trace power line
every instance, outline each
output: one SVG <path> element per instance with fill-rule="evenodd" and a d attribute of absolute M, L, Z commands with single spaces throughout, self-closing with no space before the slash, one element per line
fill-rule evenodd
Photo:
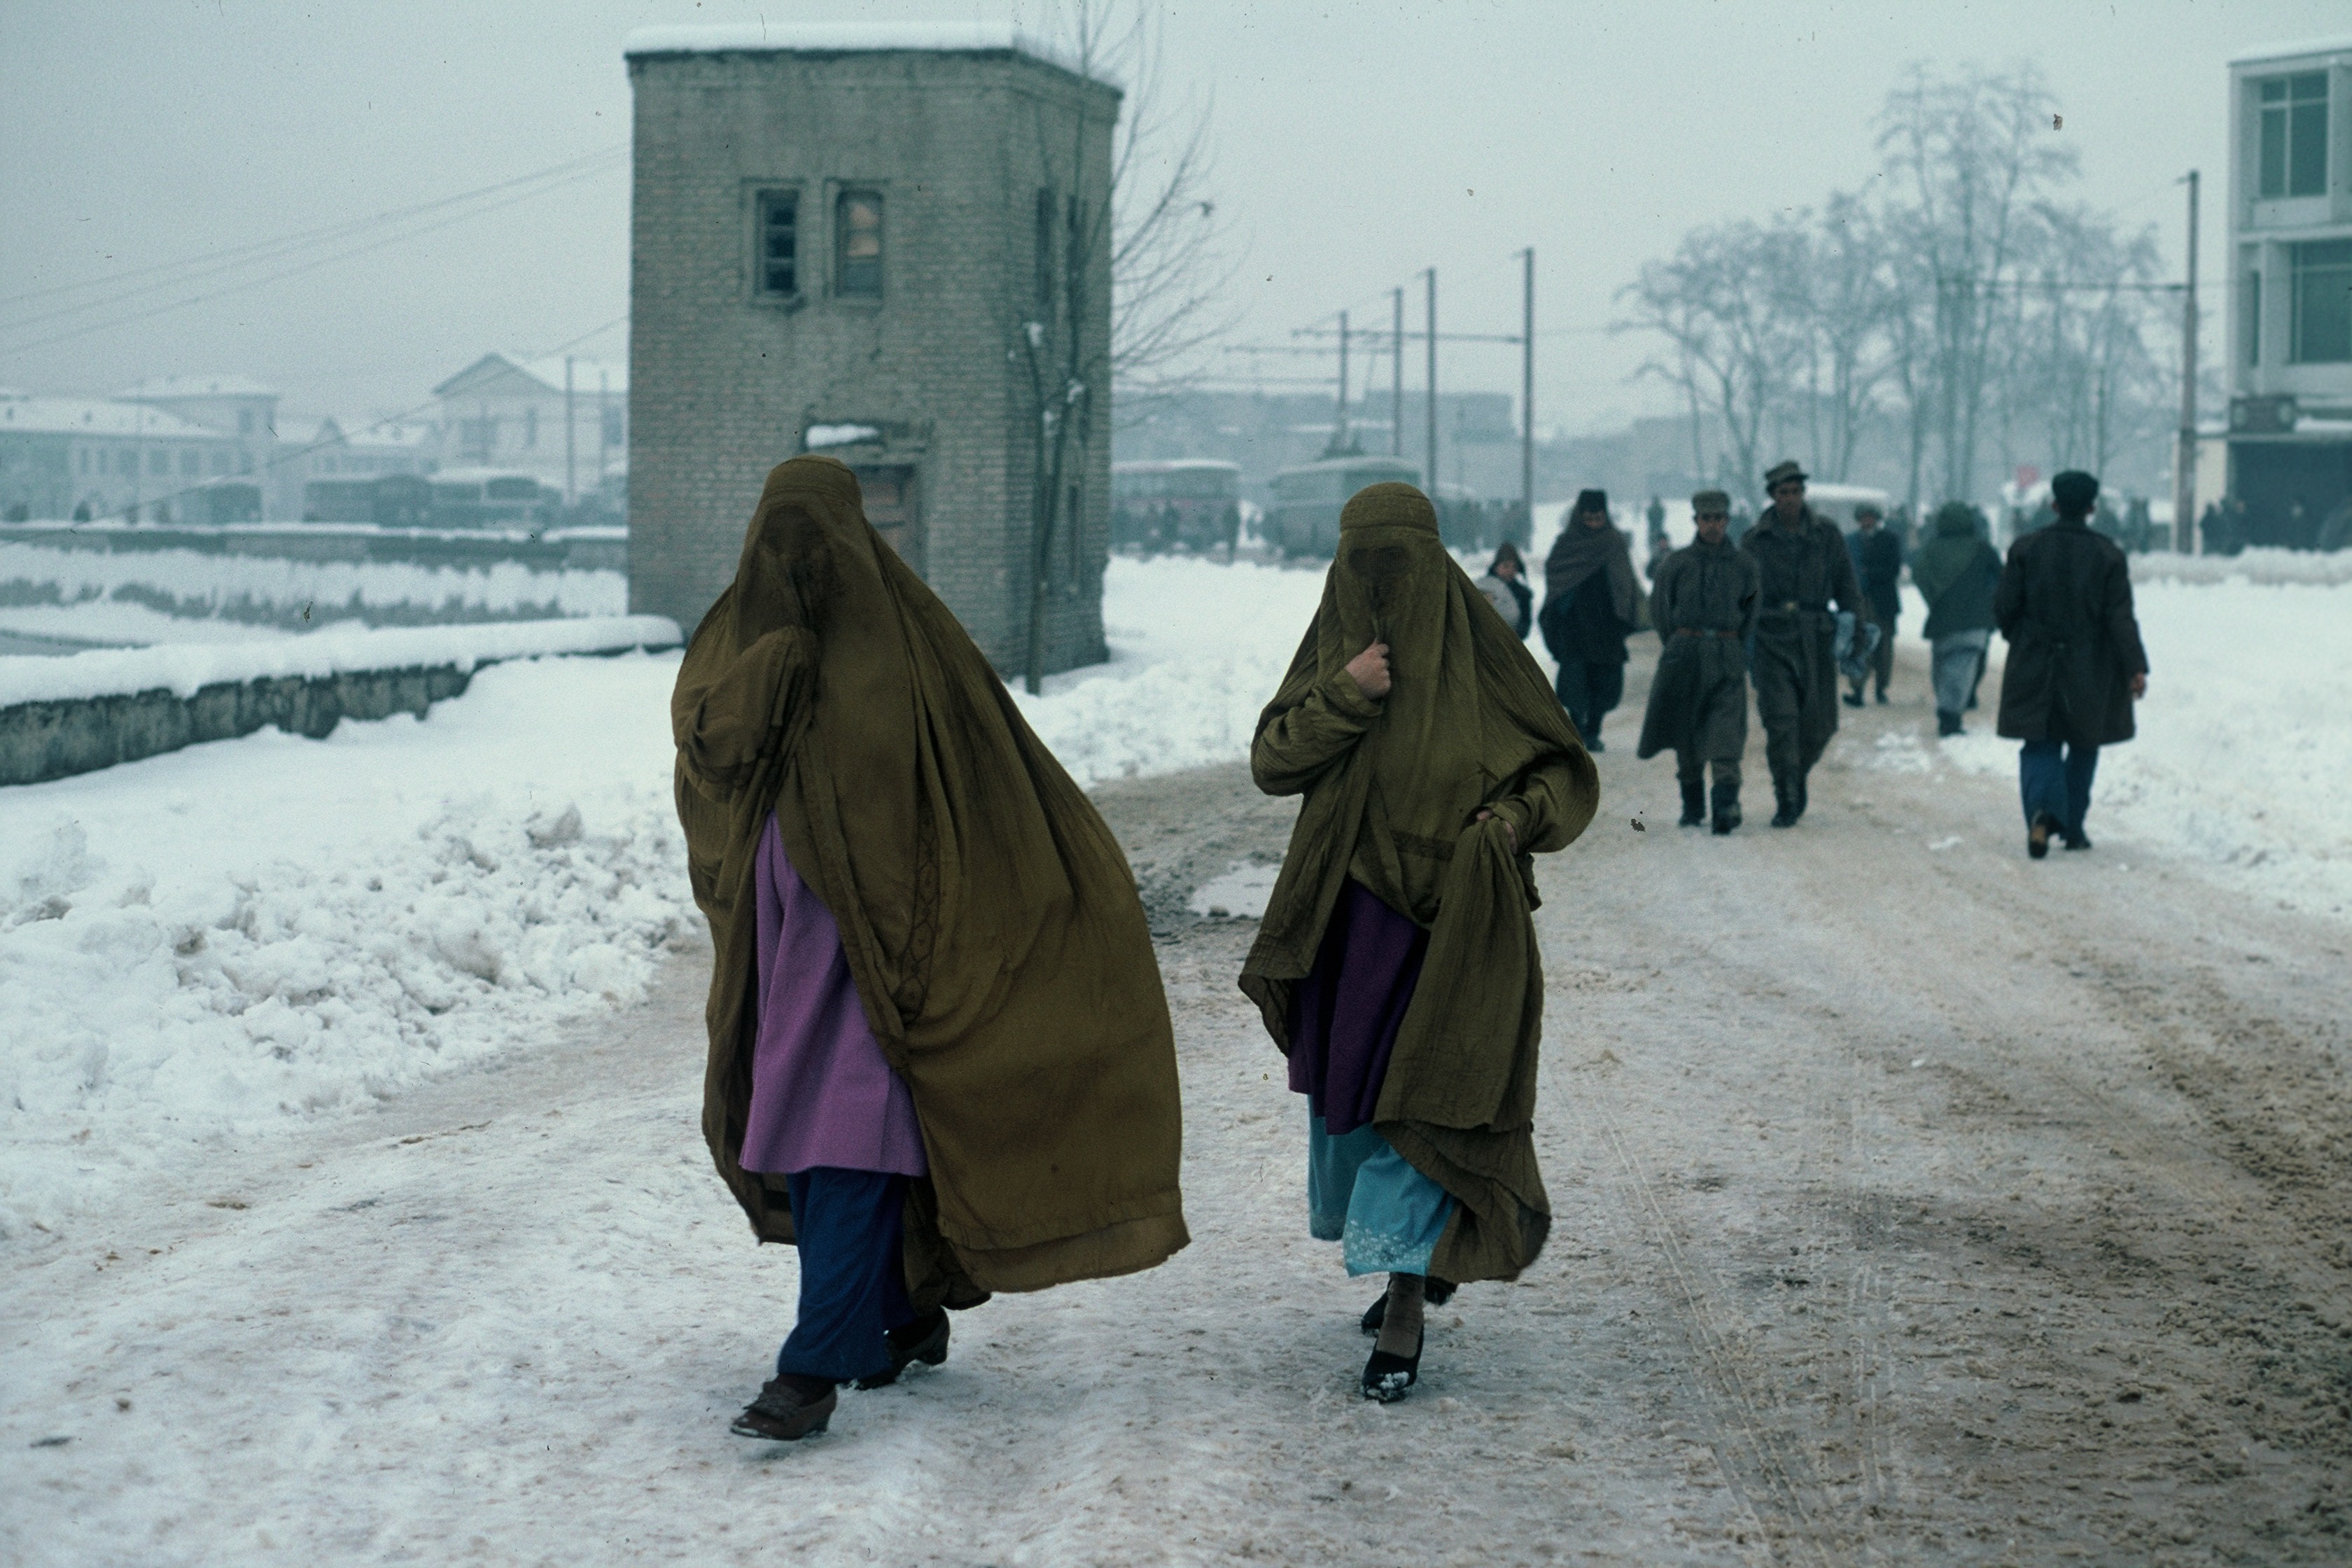
<path fill-rule="evenodd" d="M 205 293 L 154 306 L 27 342 L 0 345 L 0 353 L 20 353 L 119 327 L 303 274 L 328 265 L 460 224 L 602 173 L 600 168 L 589 168 L 473 210 L 344 249 Z"/>
<path fill-rule="evenodd" d="M 194 277 L 247 261 L 263 259 L 266 254 L 295 249 L 386 223 L 400 221 L 613 159 L 626 151 L 625 144 L 613 144 L 595 153 L 488 185 L 422 204 L 356 219 L 350 219 L 196 256 L 117 271 L 100 278 L 50 286 L 0 298 L 0 308 L 60 294 L 107 287 L 156 273 L 197 268 Z M 168 281 L 144 285 L 115 298 L 121 298 L 171 285 Z M 105 300 L 67 308 L 68 311 L 94 308 Z M 23 325 L 48 318 L 37 316 L 11 324 Z"/>

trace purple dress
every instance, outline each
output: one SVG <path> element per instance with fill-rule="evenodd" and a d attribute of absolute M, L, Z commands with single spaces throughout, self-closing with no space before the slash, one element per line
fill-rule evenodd
<path fill-rule="evenodd" d="M 1429 933 L 1349 878 L 1333 910 L 1314 966 L 1294 993 L 1288 1061 L 1290 1088 L 1309 1097 L 1311 1113 L 1323 1118 L 1327 1133 L 1337 1138 L 1371 1121 L 1398 1032 L 1412 999 L 1428 946 Z"/>
<path fill-rule="evenodd" d="M 793 1173 L 822 1167 L 914 1175 L 927 1174 L 927 1161 L 910 1091 L 887 1060 L 866 1021 L 833 914 L 792 867 L 772 815 L 759 843 L 756 866 L 757 1026 L 750 1110 L 739 1162 L 746 1172 Z"/>

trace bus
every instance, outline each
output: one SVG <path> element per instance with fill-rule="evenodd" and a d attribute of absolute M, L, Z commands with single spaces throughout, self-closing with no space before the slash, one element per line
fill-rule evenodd
<path fill-rule="evenodd" d="M 1202 554 L 1221 544 L 1229 552 L 1237 544 L 1242 520 L 1239 498 L 1240 470 L 1234 463 L 1208 459 L 1129 461 L 1113 467 L 1112 547 L 1134 550 L 1146 556 L 1181 550 Z"/>
<path fill-rule="evenodd" d="M 1264 525 L 1265 536 L 1278 556 L 1321 558 L 1336 554 L 1341 510 L 1348 499 L 1368 485 L 1391 481 L 1419 484 L 1420 468 L 1399 457 L 1357 456 L 1331 458 L 1281 470 L 1271 480 L 1272 502 Z"/>
<path fill-rule="evenodd" d="M 561 495 L 530 475 L 479 468 L 443 469 L 429 478 L 432 505 L 430 526 L 438 529 L 489 528 L 498 529 L 541 529 L 560 521 Z"/>

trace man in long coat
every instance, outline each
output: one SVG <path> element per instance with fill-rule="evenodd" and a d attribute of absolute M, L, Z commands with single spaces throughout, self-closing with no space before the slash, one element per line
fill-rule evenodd
<path fill-rule="evenodd" d="M 1901 536 L 1884 524 L 1880 510 L 1874 503 L 1864 502 L 1855 508 L 1856 530 L 1846 541 L 1860 584 L 1870 605 L 1871 619 L 1880 627 L 1881 638 L 1870 659 L 1869 675 L 1874 679 L 1876 701 L 1883 705 L 1888 701 L 1887 690 L 1893 668 L 1895 637 L 1900 611 L 1900 578 L 1906 560 Z M 1855 680 L 1846 700 L 1849 706 L 1863 707 L 1864 681 Z"/>
<path fill-rule="evenodd" d="M 2019 776 L 2031 858 L 2042 858 L 2054 835 L 2072 851 L 2091 848 L 2084 826 L 2101 745 L 2129 741 L 2135 734 L 2133 703 L 2145 693 L 2149 665 L 2135 616 L 2127 561 L 2120 547 L 2091 530 L 2086 521 L 2098 492 L 2097 479 L 2085 472 L 2067 471 L 2052 480 L 2056 521 L 2012 544 L 1995 595 L 1994 615 L 2010 648 L 2002 682 L 1997 732 L 2022 742 Z"/>
<path fill-rule="evenodd" d="M 1764 477 L 1772 504 L 1739 543 L 1760 569 L 1760 605 L 1754 642 L 1753 668 L 1759 715 L 1767 733 L 1767 756 L 1776 796 L 1775 827 L 1793 826 L 1807 807 L 1807 776 L 1839 726 L 1838 668 L 1834 649 L 1836 625 L 1829 602 L 1863 620 L 1868 614 L 1841 530 L 1811 511 L 1805 501 L 1807 476 L 1792 459 L 1775 466 Z"/>
<path fill-rule="evenodd" d="M 1748 736 L 1745 643 L 1755 629 L 1761 582 L 1755 560 L 1727 540 L 1729 500 L 1721 489 L 1707 489 L 1691 498 L 1697 534 L 1693 543 L 1664 557 L 1653 584 L 1652 615 L 1664 646 L 1652 685 L 1637 755 L 1645 759 L 1669 748 L 1675 752 L 1682 802 L 1681 826 L 1699 826 L 1706 820 L 1706 769 L 1711 762 L 1714 770 L 1713 831 L 1725 836 L 1739 826 L 1740 762 Z"/>

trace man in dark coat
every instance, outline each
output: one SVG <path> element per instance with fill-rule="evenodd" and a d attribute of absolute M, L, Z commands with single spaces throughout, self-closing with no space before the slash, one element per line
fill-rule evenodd
<path fill-rule="evenodd" d="M 1605 491 L 1590 488 L 1580 492 L 1546 561 L 1546 602 L 1538 618 L 1546 645 L 1558 665 L 1556 692 L 1588 752 L 1601 752 L 1601 724 L 1622 697 L 1626 639 L 1638 619 L 1638 596 L 1626 537 L 1611 523 Z"/>
<path fill-rule="evenodd" d="M 1885 705 L 1893 666 L 1895 629 L 1900 609 L 1900 580 L 1905 563 L 1904 544 L 1898 534 L 1883 524 L 1880 510 L 1866 500 L 1855 508 L 1856 530 L 1845 542 L 1872 618 L 1882 633 L 1870 662 L 1869 674 L 1874 678 L 1876 700 Z M 1864 681 L 1855 680 L 1846 699 L 1848 706 L 1863 707 Z"/>
<path fill-rule="evenodd" d="M 1777 799 L 1773 827 L 1793 826 L 1807 807 L 1807 776 L 1838 727 L 1838 672 L 1834 650 L 1836 622 L 1828 604 L 1859 617 L 1868 614 L 1841 530 L 1806 506 L 1806 475 L 1795 461 L 1783 461 L 1764 476 L 1772 504 L 1739 543 L 1760 569 L 1760 604 L 1752 657 L 1758 710 L 1767 734 L 1767 757 Z"/>
<path fill-rule="evenodd" d="M 1931 645 L 1931 677 L 1940 738 L 1964 734 L 1962 710 L 1973 704 L 1973 693 L 1995 620 L 1992 603 L 2001 571 L 2001 558 L 1979 534 L 1973 510 L 1964 502 L 1947 502 L 1935 516 L 1934 532 L 1911 563 L 1913 580 L 1929 607 L 1924 634 Z"/>
<path fill-rule="evenodd" d="M 2135 616 L 2127 562 L 2120 547 L 2092 531 L 2086 521 L 2099 489 L 2094 476 L 2071 469 L 2052 481 L 2056 521 L 2012 544 L 1995 595 L 1994 615 L 2010 647 L 2001 689 L 1997 732 L 2022 742 L 2020 770 L 2021 800 L 2029 828 L 2028 855 L 2042 859 L 2053 835 L 2072 851 L 2091 847 L 2084 828 L 2100 746 L 2130 740 L 2135 732 L 2133 704 L 2146 691 L 2148 663 Z"/>
<path fill-rule="evenodd" d="M 1755 560 L 1727 541 L 1729 500 L 1724 490 L 1708 489 L 1691 500 L 1697 534 L 1693 543 L 1666 556 L 1654 579 L 1652 600 L 1653 619 L 1664 645 L 1653 682 L 1637 755 L 1645 759 L 1671 747 L 1675 752 L 1683 808 L 1680 826 L 1696 827 L 1706 822 L 1705 769 L 1713 763 L 1713 832 L 1725 836 L 1739 826 L 1740 761 L 1748 734 L 1745 643 L 1755 628 L 1761 587 Z"/>

